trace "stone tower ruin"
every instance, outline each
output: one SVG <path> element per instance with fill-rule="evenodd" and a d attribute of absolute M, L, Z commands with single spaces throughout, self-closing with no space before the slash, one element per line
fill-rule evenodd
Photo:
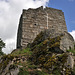
<path fill-rule="evenodd" d="M 68 33 L 67 34 L 67 29 L 65 21 L 64 14 L 62 11 L 63 10 L 53 9 L 55 8 L 51 8 L 45 7 L 47 8 L 40 7 L 36 9 L 31 9 L 31 8 L 27 10 L 24 9 L 20 18 L 19 27 L 18 26 L 17 41 L 17 48 L 22 48 L 26 47 L 28 43 L 32 42 L 36 36 L 38 34 L 42 31 L 46 29 L 50 29 L 54 31 L 56 33 L 62 33 L 66 32 L 65 35 L 67 35 L 71 37 L 70 45 L 73 47 L 73 40 L 72 36 Z M 60 42 L 63 43 L 65 42 Z"/>

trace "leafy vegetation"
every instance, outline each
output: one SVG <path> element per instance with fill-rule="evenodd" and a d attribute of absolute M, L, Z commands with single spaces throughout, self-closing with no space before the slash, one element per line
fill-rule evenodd
<path fill-rule="evenodd" d="M 75 64 L 72 72 L 72 75 L 75 75 Z"/>
<path fill-rule="evenodd" d="M 11 60 L 11 62 L 14 57 L 10 55 L 4 55 L 0 60 L 2 60 L 0 63 L 0 69 L 1 71 L 6 68 L 9 63 L 10 59 Z"/>
<path fill-rule="evenodd" d="M 57 69 L 53 71 L 53 75 L 61 75 L 61 73 L 59 69 Z"/>
<path fill-rule="evenodd" d="M 25 70 L 27 69 L 24 68 L 20 68 L 18 75 L 29 75 L 29 72 Z"/>
<path fill-rule="evenodd" d="M 19 71 L 18 75 L 50 75 L 47 73 L 42 71 L 30 69 L 25 69 L 27 68 L 23 67 L 21 68 L 20 69 L 20 73 Z"/>
<path fill-rule="evenodd" d="M 2 47 L 3 49 L 5 46 L 5 42 L 4 44 L 3 39 L 2 41 L 0 37 L 0 56 L 4 54 L 2 51 Z"/>
<path fill-rule="evenodd" d="M 71 52 L 74 54 L 75 54 L 75 50 L 73 49 L 71 49 L 66 51 Z"/>
<path fill-rule="evenodd" d="M 20 49 L 16 51 L 14 51 L 10 54 L 17 56 L 20 55 L 18 56 L 23 55 L 31 55 L 32 53 L 32 51 L 30 51 L 30 48 L 25 48 L 27 49 Z"/>
<path fill-rule="evenodd" d="M 35 75 L 49 75 L 49 74 L 42 71 L 40 71 L 36 70 L 35 73 Z"/>

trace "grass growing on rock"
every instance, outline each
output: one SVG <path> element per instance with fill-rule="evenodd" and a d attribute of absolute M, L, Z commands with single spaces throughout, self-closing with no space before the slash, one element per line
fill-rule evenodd
<path fill-rule="evenodd" d="M 10 55 L 6 55 L 2 56 L 2 58 L 0 60 L 2 60 L 0 63 L 0 69 L 1 71 L 5 69 L 9 63 L 11 61 L 13 61 L 11 60 L 15 57 L 13 56 L 9 54 Z"/>
<path fill-rule="evenodd" d="M 12 52 L 12 55 L 17 55 L 15 56 L 20 55 L 31 55 L 32 53 L 32 51 L 30 51 L 30 48 L 25 48 L 27 49 L 20 49 L 16 51 Z"/>
<path fill-rule="evenodd" d="M 72 71 L 72 75 L 75 75 L 75 64 L 74 67 Z"/>
<path fill-rule="evenodd" d="M 19 71 L 18 75 L 29 75 L 29 72 L 23 67 L 19 69 Z"/>
<path fill-rule="evenodd" d="M 75 50 L 74 49 L 70 49 L 66 51 L 71 52 L 74 54 L 75 54 Z"/>
<path fill-rule="evenodd" d="M 23 56 L 27 58 L 32 54 L 32 50 L 31 52 L 29 48 L 25 48 L 27 49 L 20 49 L 11 53 L 12 54 L 4 55 L 0 58 L 1 62 L 0 60 L 0 69 L 1 71 L 5 69 L 9 63 L 9 62 L 13 61 L 14 58 L 16 58 L 16 61 L 15 59 L 17 66 L 18 64 L 17 63 L 17 59 L 21 57 Z M 15 66 L 10 66 L 13 68 Z M 13 65 L 15 64 L 14 62 Z M 20 62 L 19 61 L 19 63 L 20 63 Z M 21 62 L 21 64 L 22 64 L 22 63 Z"/>

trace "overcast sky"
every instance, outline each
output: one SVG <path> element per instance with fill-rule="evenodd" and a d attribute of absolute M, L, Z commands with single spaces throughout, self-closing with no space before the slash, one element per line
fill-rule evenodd
<path fill-rule="evenodd" d="M 2 50 L 6 53 L 9 53 L 14 49 L 16 48 L 16 44 L 17 32 L 19 20 L 20 16 L 22 12 L 22 9 L 35 8 L 42 6 L 45 6 L 43 7 L 47 6 L 55 8 L 62 9 L 65 13 L 68 13 L 64 10 L 65 6 L 63 9 L 62 8 L 64 5 L 60 8 L 57 8 L 61 6 L 57 4 L 62 2 L 60 1 L 66 1 L 64 0 L 0 0 L 0 36 L 2 39 L 6 44 L 6 48 Z M 71 26 L 67 26 L 69 30 L 68 30 L 75 38 L 75 29 L 69 28 Z M 66 0 L 68 4 L 68 2 L 75 2 L 74 0 Z M 72 23 L 75 25 L 75 19 L 71 21 L 73 22 Z M 70 20 L 66 17 L 67 22 L 67 24 L 69 24 L 68 20 Z M 58 1 L 60 2 L 57 2 Z"/>

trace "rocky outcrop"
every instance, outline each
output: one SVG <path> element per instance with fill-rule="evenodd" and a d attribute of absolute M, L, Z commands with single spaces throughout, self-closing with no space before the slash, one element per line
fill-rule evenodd
<path fill-rule="evenodd" d="M 9 55 L 5 55 L 1 57 L 0 60 L 1 60 L 0 63 L 0 75 L 18 75 L 19 71 L 19 68 L 22 67 L 24 66 L 16 65 L 18 63 L 26 62 L 27 60 L 27 59 L 24 55 L 22 56 L 15 56 Z"/>
<path fill-rule="evenodd" d="M 73 38 L 70 36 L 71 35 L 65 32 L 60 34 L 60 33 L 53 32 L 52 30 L 48 30 L 47 28 L 47 30 L 40 32 L 34 40 L 33 42 L 28 44 L 26 49 L 18 49 L 14 50 L 11 54 L 2 56 L 0 58 L 0 75 L 22 75 L 20 74 L 25 75 L 50 75 L 50 74 L 55 75 L 75 75 L 73 68 L 74 68 L 75 62 L 74 63 L 75 59 L 74 59 L 75 57 L 75 51 L 73 50 L 69 51 L 71 50 L 65 50 L 64 47 L 66 44 L 67 48 L 66 46 L 67 49 L 70 45 L 71 48 L 71 42 L 69 45 L 69 42 L 73 41 Z M 64 44 L 61 44 L 62 41 Z M 63 46 L 63 48 L 60 47 Z M 64 42 L 63 41 L 64 39 Z M 69 40 L 71 41 L 68 41 Z"/>
<path fill-rule="evenodd" d="M 74 66 L 74 61 L 73 56 L 69 54 L 67 60 L 67 64 L 72 70 Z"/>
<path fill-rule="evenodd" d="M 52 29 L 48 29 L 43 31 L 38 35 L 37 36 L 36 38 L 35 38 L 33 43 L 36 44 L 38 44 L 35 42 L 41 41 L 41 42 L 47 39 L 48 38 L 54 38 L 58 36 L 60 36 L 60 49 L 64 51 L 65 52 L 67 51 L 65 50 L 74 49 L 74 40 L 72 36 L 67 32 L 60 33 L 58 32 L 59 33 L 56 32 Z M 38 40 L 38 38 L 39 38 L 39 39 Z"/>
<path fill-rule="evenodd" d="M 65 50 L 64 47 L 62 49 L 61 46 L 65 46 L 66 44 L 66 48 L 67 50 L 68 48 L 70 46 L 74 46 L 75 45 L 71 45 L 71 43 L 69 44 L 69 43 L 68 39 L 69 40 L 73 42 L 74 41 L 71 35 L 70 34 L 65 32 L 60 34 L 61 33 L 54 33 L 56 32 L 53 33 L 53 30 L 52 32 L 53 34 L 50 33 L 51 31 L 52 30 L 46 30 L 44 31 L 43 31 L 38 35 L 37 36 L 31 44 L 29 44 L 30 47 L 33 52 L 32 58 L 35 60 L 33 60 L 36 64 L 40 64 L 48 69 L 51 67 L 49 67 L 52 62 L 56 64 L 59 63 L 59 68 L 63 68 L 65 70 L 62 70 L 63 75 L 66 75 L 64 74 L 67 68 L 68 70 L 69 68 L 69 72 L 71 68 L 72 70 L 74 66 L 74 62 L 73 53 L 70 52 L 70 53 Z M 53 70 L 54 66 L 54 65 L 51 65 Z M 64 44 L 61 44 L 62 41 Z M 47 57 L 48 55 L 49 59 Z M 68 47 L 67 45 L 69 45 L 69 46 Z"/>

